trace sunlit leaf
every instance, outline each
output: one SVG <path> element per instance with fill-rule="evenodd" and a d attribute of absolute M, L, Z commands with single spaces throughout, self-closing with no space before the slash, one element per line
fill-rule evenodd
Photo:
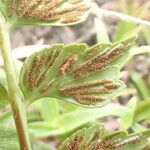
<path fill-rule="evenodd" d="M 130 57 L 131 57 L 142 54 L 150 53 L 150 46 L 141 46 L 139 47 L 135 47 L 131 49 L 130 53 Z"/>
<path fill-rule="evenodd" d="M 4 0 L 6 1 L 1 0 L 0 3 L 0 10 L 3 14 L 6 19 L 6 20 L 10 26 L 14 26 L 32 24 L 44 24 L 61 25 L 70 24 L 78 22 L 80 22 L 86 18 L 88 14 L 90 7 L 90 0 L 30 0 L 32 1 L 26 0 Z"/>
<path fill-rule="evenodd" d="M 108 35 L 106 26 L 102 20 L 96 18 L 94 21 L 95 21 L 95 25 L 97 37 L 97 42 L 100 43 L 109 43 L 110 42 L 109 35 Z"/>
<path fill-rule="evenodd" d="M 120 91 L 126 87 L 123 82 L 119 80 L 119 71 L 120 69 L 118 64 L 123 60 L 128 57 L 128 52 L 131 46 L 134 42 L 135 38 L 132 38 L 122 42 L 115 44 L 99 44 L 87 49 L 87 46 L 84 44 L 79 44 L 69 45 L 65 46 L 60 44 L 51 46 L 46 48 L 41 51 L 34 54 L 28 58 L 22 69 L 20 76 L 20 85 L 25 98 L 26 103 L 28 104 L 38 99 L 45 97 L 52 97 L 56 98 L 77 104 L 85 106 L 101 106 L 109 102 L 111 98 L 117 94 Z"/>

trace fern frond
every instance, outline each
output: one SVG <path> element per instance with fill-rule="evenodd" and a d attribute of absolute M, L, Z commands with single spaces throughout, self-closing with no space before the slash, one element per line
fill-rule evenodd
<path fill-rule="evenodd" d="M 30 0 L 6 0 L 4 1 L 0 1 L 0 9 L 4 15 L 6 19 L 6 21 L 10 23 L 11 24 L 19 25 L 30 24 L 50 24 L 57 25 L 70 24 L 78 22 L 84 20 L 88 13 L 90 9 L 90 7 L 89 3 L 85 0 Z"/>

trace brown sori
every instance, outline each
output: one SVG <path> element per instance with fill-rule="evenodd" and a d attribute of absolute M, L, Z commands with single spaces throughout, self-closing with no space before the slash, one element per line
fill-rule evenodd
<path fill-rule="evenodd" d="M 74 56 L 69 56 L 67 57 L 69 58 L 65 59 L 60 68 L 60 73 L 63 75 L 65 75 L 65 72 L 68 71 L 71 66 L 77 61 L 78 57 L 77 55 L 72 55 Z"/>
<path fill-rule="evenodd" d="M 58 4 L 62 4 L 67 2 L 67 1 L 63 0 L 51 0 L 53 1 L 45 0 L 35 0 L 31 1 L 25 0 L 20 0 L 20 1 L 16 3 L 16 1 L 14 0 L 13 0 L 10 2 L 9 9 L 9 16 L 12 16 L 15 10 L 18 13 L 19 17 L 20 18 L 33 19 L 33 18 L 40 19 L 44 21 L 55 21 L 60 20 L 61 23 L 70 23 L 75 22 L 80 20 L 80 16 L 81 16 L 90 9 L 90 7 L 78 0 L 77 2 L 77 0 L 73 2 L 68 0 L 68 3 L 70 3 L 71 4 L 67 7 L 63 5 L 61 6 Z M 16 4 L 17 4 L 17 7 L 15 9 Z M 39 7 L 40 6 L 42 7 Z M 57 7 L 58 6 L 60 7 Z"/>
<path fill-rule="evenodd" d="M 66 91 L 65 90 L 69 91 L 74 90 L 79 90 L 83 88 L 85 88 L 97 86 L 100 85 L 98 86 L 105 85 L 109 84 L 113 82 L 112 80 L 104 79 L 102 80 L 96 81 L 87 83 L 74 85 L 66 86 L 62 89 L 62 90 Z"/>

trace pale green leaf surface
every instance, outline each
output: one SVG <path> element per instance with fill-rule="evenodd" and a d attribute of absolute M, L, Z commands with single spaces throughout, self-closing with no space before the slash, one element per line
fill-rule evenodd
<path fill-rule="evenodd" d="M 120 21 L 117 26 L 116 31 L 114 35 L 114 39 L 113 40 L 114 42 L 122 40 L 127 38 L 129 34 L 130 33 L 134 34 L 136 30 L 134 29 L 136 25 L 135 23 L 126 22 L 122 21 Z"/>
<path fill-rule="evenodd" d="M 96 32 L 97 38 L 97 43 L 109 43 L 110 42 L 109 35 L 108 35 L 106 26 L 102 20 L 101 22 L 101 20 L 96 18 L 94 21 L 95 21 Z"/>
<path fill-rule="evenodd" d="M 128 103 L 127 105 L 128 111 L 128 113 L 123 113 L 123 115 L 121 117 L 121 124 L 124 129 L 126 129 L 132 126 L 132 124 L 134 120 L 135 111 L 136 107 L 136 98 L 132 98 Z"/>
<path fill-rule="evenodd" d="M 32 150 L 53 150 L 55 149 L 51 148 L 49 144 L 46 144 L 42 142 L 38 141 L 34 142 L 32 144 Z"/>
<path fill-rule="evenodd" d="M 51 97 L 56 98 L 84 106 L 92 107 L 95 106 L 101 106 L 109 102 L 112 97 L 121 90 L 125 88 L 125 86 L 123 82 L 119 80 L 119 72 L 120 68 L 116 65 L 128 57 L 128 52 L 131 46 L 134 42 L 135 38 L 131 38 L 124 41 L 119 42 L 121 43 L 111 44 L 98 44 L 88 49 L 86 44 L 77 44 L 69 45 L 65 46 L 61 44 L 48 47 L 39 52 L 36 53 L 29 57 L 23 66 L 20 76 L 20 85 L 23 93 L 25 97 L 26 103 L 28 104 L 38 99 L 45 97 Z"/>
<path fill-rule="evenodd" d="M 146 99 L 150 97 L 150 90 L 145 82 L 140 75 L 139 73 L 138 75 L 138 73 L 134 71 L 134 72 L 131 73 L 131 78 L 135 85 L 140 94 L 140 96 L 143 98 L 141 99 Z"/>
<path fill-rule="evenodd" d="M 133 56 L 134 56 L 142 54 L 150 53 L 150 46 L 142 46 L 138 47 L 135 47 L 130 50 L 130 55 L 129 53 L 131 59 Z"/>
<path fill-rule="evenodd" d="M 51 98 L 43 98 L 42 100 L 41 98 L 40 105 L 40 111 L 42 116 L 45 122 L 46 121 L 50 121 L 55 120 L 58 116 L 59 118 L 59 111 L 60 111 L 59 107 L 60 107 L 57 99 Z"/>

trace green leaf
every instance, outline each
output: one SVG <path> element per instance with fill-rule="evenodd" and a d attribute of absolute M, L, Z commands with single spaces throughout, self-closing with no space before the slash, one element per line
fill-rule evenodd
<path fill-rule="evenodd" d="M 121 119 L 121 124 L 124 129 L 126 129 L 132 126 L 132 124 L 134 120 L 135 111 L 136 107 L 136 98 L 133 97 L 128 103 L 127 105 L 128 111 L 128 112 L 122 114 Z"/>
<path fill-rule="evenodd" d="M 9 97 L 8 96 L 8 86 L 6 76 L 4 69 L 0 68 L 0 101 L 1 99 L 0 103 L 0 107 L 2 107 L 6 105 L 7 104 L 8 104 Z M 16 73 L 18 77 L 19 80 L 19 78 L 20 70 L 22 66 L 22 62 L 15 60 L 17 61 L 14 61 L 16 68 Z"/>
<path fill-rule="evenodd" d="M 120 91 L 126 87 L 123 82 L 119 80 L 119 72 L 120 68 L 115 66 L 119 63 L 128 57 L 128 52 L 131 46 L 134 42 L 135 38 L 132 38 L 125 41 L 115 44 L 99 44 L 87 49 L 87 46 L 84 44 L 79 44 L 69 45 L 65 46 L 61 44 L 48 47 L 39 52 L 36 53 L 29 57 L 23 66 L 20 76 L 20 85 L 25 98 L 26 103 L 28 104 L 38 99 L 45 97 L 51 97 L 77 104 L 90 107 L 97 106 L 101 106 L 109 102 L 111 98 L 117 94 Z"/>
<path fill-rule="evenodd" d="M 105 22 L 103 22 L 99 19 L 96 18 L 94 21 L 95 21 L 95 25 L 97 37 L 97 42 L 100 43 L 110 43 L 109 34 L 108 36 L 106 25 L 103 23 Z"/>
<path fill-rule="evenodd" d="M 40 102 L 41 106 L 40 111 L 42 116 L 45 121 L 51 121 L 55 119 L 59 116 L 59 104 L 57 100 L 58 99 L 50 98 L 43 98 Z"/>
<path fill-rule="evenodd" d="M 32 143 L 32 150 L 55 150 L 49 146 L 51 145 L 49 145 L 39 141 L 35 141 L 37 142 Z"/>
<path fill-rule="evenodd" d="M 145 25 L 144 28 L 140 24 L 138 27 L 136 23 L 132 22 L 130 22 L 120 21 L 117 26 L 116 31 L 114 35 L 114 41 L 116 41 L 124 39 L 125 37 L 127 38 L 128 36 L 137 35 L 139 33 L 141 29 L 145 29 Z M 136 2 L 135 1 L 131 1 L 129 6 L 128 1 L 124 0 L 120 0 L 120 5 L 122 12 L 131 16 L 135 16 L 137 18 L 141 18 L 148 13 L 149 7 L 150 6 L 149 2 L 146 2 L 141 5 L 138 9 L 135 9 Z"/>
<path fill-rule="evenodd" d="M 74 24 L 83 21 L 87 16 L 90 8 L 89 4 L 90 5 L 91 0 L 75 0 L 77 1 L 71 0 L 44 0 L 30 0 L 32 1 L 24 0 L 6 0 L 4 1 L 0 1 L 0 10 L 3 14 L 7 22 L 11 27 L 14 26 L 22 25 L 35 24 L 41 24 L 46 25 L 44 24 L 59 25 Z"/>
<path fill-rule="evenodd" d="M 142 31 L 144 35 L 148 45 L 150 45 L 150 36 L 149 38 L 150 32 L 150 28 L 148 26 L 147 28 L 143 28 Z"/>
<path fill-rule="evenodd" d="M 129 107 L 124 107 L 119 105 L 111 104 L 109 104 L 103 107 L 99 108 L 92 109 L 90 108 L 84 108 L 76 110 L 72 112 L 61 115 L 59 117 L 52 121 L 41 121 L 33 122 L 29 123 L 29 127 L 30 131 L 31 134 L 36 137 L 55 136 L 62 135 L 72 131 L 90 122 L 95 121 L 98 119 L 106 117 L 111 115 L 112 116 L 118 117 L 122 119 L 120 120 L 124 120 L 131 115 L 134 110 L 134 106 L 135 100 L 133 99 L 131 99 L 132 102 L 129 101 L 128 105 L 127 106 Z M 126 125 L 126 127 L 131 125 L 132 117 L 132 115 L 130 120 L 129 118 L 127 122 L 124 126 Z M 123 121 L 122 121 L 123 123 L 125 122 Z"/>
<path fill-rule="evenodd" d="M 150 136 L 150 130 L 147 129 L 146 131 L 141 131 L 143 132 L 136 133 L 129 135 L 128 136 L 124 138 L 120 141 L 117 143 L 116 141 L 116 145 L 118 145 L 118 149 L 117 147 L 116 150 L 133 150 L 133 149 L 140 150 L 144 148 L 148 143 L 147 138 L 149 138 Z M 120 149 L 119 148 L 120 146 Z"/>
<path fill-rule="evenodd" d="M 132 58 L 134 56 L 142 54 L 150 53 L 150 46 L 141 46 L 139 47 L 135 47 L 130 50 L 130 57 Z"/>
<path fill-rule="evenodd" d="M 139 121 L 146 120 L 146 119 L 150 120 L 150 108 L 149 110 L 150 106 L 150 100 L 145 100 L 140 102 L 137 104 L 137 105 L 134 118 L 135 121 Z"/>
<path fill-rule="evenodd" d="M 3 69 L 0 69 L 0 100 L 8 100 L 7 86 L 7 83 L 5 73 Z"/>
<path fill-rule="evenodd" d="M 104 127 L 99 124 L 97 124 L 89 128 L 85 128 L 76 132 L 62 143 L 58 150 L 78 150 L 82 150 L 83 148 L 89 150 L 99 150 L 97 149 L 113 150 L 117 149 L 118 150 L 128 150 L 132 148 L 136 148 L 138 144 L 138 148 L 136 149 L 140 150 L 139 147 L 139 143 L 141 149 L 141 143 L 147 139 L 150 135 L 150 130 L 147 130 L 142 132 L 129 135 L 128 136 L 126 131 L 118 131 L 107 135 L 103 134 L 104 132 Z M 143 145 L 142 143 L 142 147 L 143 149 Z M 145 144 L 144 145 L 145 147 Z"/>
<path fill-rule="evenodd" d="M 141 29 L 138 27 L 137 28 L 135 23 L 126 22 L 122 21 L 120 21 L 117 26 L 116 31 L 114 35 L 114 40 L 112 41 L 116 42 L 120 40 L 126 39 L 127 38 L 132 35 L 137 35 L 137 31 L 140 32 L 137 30 Z"/>
<path fill-rule="evenodd" d="M 1 82 L 0 84 L 0 100 L 8 100 L 7 92 L 5 88 Z"/>
<path fill-rule="evenodd" d="M 7 127 L 7 128 L 4 126 L 0 124 L 0 150 L 19 150 L 18 140 L 17 137 L 15 130 L 12 129 Z"/>
<path fill-rule="evenodd" d="M 146 99 L 150 97 L 150 90 L 147 86 L 145 82 L 142 78 L 138 73 L 134 71 L 134 72 L 131 73 L 131 78 L 135 85 L 140 94 L 140 96 L 143 98 L 141 99 Z"/>
<path fill-rule="evenodd" d="M 12 112 L 11 111 L 7 111 L 0 114 L 0 122 L 6 124 L 10 124 L 8 123 L 12 122 L 13 118 L 12 116 Z"/>
<path fill-rule="evenodd" d="M 87 129 L 85 128 L 81 130 L 80 130 L 64 141 L 58 150 L 67 150 L 71 149 L 73 150 L 77 149 L 78 150 L 82 150 L 83 148 L 88 150 L 92 150 L 94 144 L 95 145 L 96 145 L 98 141 L 99 135 L 100 137 L 102 133 L 103 135 L 103 127 L 98 124 L 95 125 Z"/>
<path fill-rule="evenodd" d="M 138 123 L 134 122 L 132 125 L 131 129 L 135 132 L 139 132 L 144 131 L 147 129 L 145 127 Z"/>

